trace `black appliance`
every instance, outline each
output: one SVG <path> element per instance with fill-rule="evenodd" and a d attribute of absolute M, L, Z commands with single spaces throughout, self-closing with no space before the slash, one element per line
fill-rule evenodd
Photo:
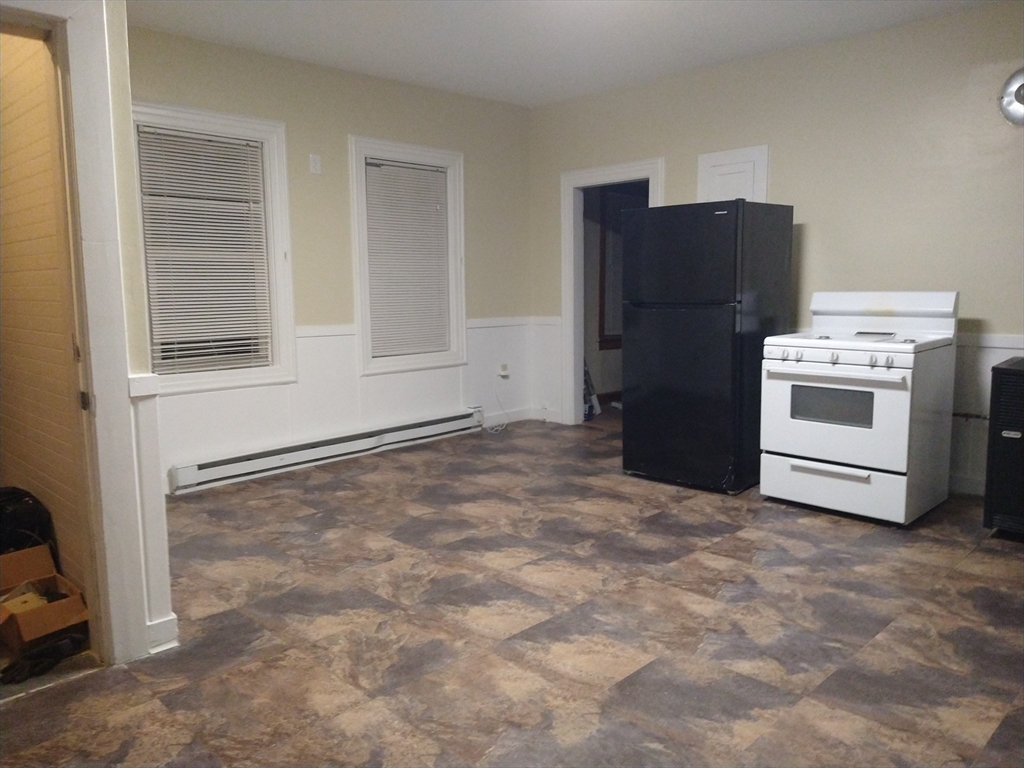
<path fill-rule="evenodd" d="M 1015 357 L 992 367 L 989 432 L 983 519 L 985 527 L 996 528 L 1024 535 L 1024 357 Z"/>
<path fill-rule="evenodd" d="M 791 331 L 792 297 L 790 266 L 793 225 L 793 207 L 740 200 L 651 208 L 624 212 L 623 233 L 623 468 L 627 473 L 717 491 L 739 493 L 759 481 L 760 382 L 763 340 L 767 336 Z"/>

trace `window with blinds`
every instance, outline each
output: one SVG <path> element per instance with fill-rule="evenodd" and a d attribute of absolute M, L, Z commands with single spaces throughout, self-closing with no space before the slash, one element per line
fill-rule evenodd
<path fill-rule="evenodd" d="M 465 316 L 463 248 L 463 157 L 459 153 L 353 136 L 349 137 L 357 288 L 357 326 L 360 348 L 361 374 L 366 375 L 465 365 Z"/>
<path fill-rule="evenodd" d="M 264 147 L 261 141 L 199 133 L 139 123 L 136 127 L 151 338 L 152 371 L 159 374 L 212 371 L 272 365 L 272 324 Z"/>
<path fill-rule="evenodd" d="M 447 222 L 447 182 L 445 168 L 396 163 L 378 159 L 368 159 L 365 165 L 371 353 L 372 358 L 440 352 L 450 349 L 449 316 L 449 264 Z"/>

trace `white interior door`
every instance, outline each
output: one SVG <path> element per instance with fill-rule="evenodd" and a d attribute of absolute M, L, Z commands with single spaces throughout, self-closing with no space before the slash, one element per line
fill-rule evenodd
<path fill-rule="evenodd" d="M 754 202 L 767 202 L 768 158 L 768 145 L 752 147 L 698 155 L 698 202 L 709 202 L 741 198 Z"/>

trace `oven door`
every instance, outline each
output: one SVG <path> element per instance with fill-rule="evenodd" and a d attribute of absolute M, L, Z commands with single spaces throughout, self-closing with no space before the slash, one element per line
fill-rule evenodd
<path fill-rule="evenodd" d="M 903 473 L 907 472 L 912 371 L 903 369 L 882 370 L 861 366 L 763 360 L 762 372 L 761 449 L 770 452 Z"/>

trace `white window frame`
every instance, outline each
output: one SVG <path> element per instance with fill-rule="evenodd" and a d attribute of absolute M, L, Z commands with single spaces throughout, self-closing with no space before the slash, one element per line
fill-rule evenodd
<path fill-rule="evenodd" d="M 354 263 L 357 338 L 360 346 L 360 376 L 460 366 L 466 364 L 466 342 L 464 257 L 463 154 L 455 152 L 349 135 L 350 182 Z M 373 358 L 371 349 L 366 187 L 366 162 L 368 158 L 419 164 L 446 168 L 447 204 L 450 347 L 447 351 L 380 358 Z"/>
<path fill-rule="evenodd" d="M 267 217 L 268 271 L 270 286 L 271 326 L 271 365 L 229 370 L 158 374 L 159 394 L 178 394 L 291 383 L 296 381 L 294 314 L 290 243 L 285 124 L 280 122 L 179 107 L 135 102 L 133 106 L 133 125 L 138 123 L 259 141 L 264 145 L 264 167 L 268 213 Z M 138 199 L 140 223 L 142 200 Z M 147 326 L 150 319 L 147 306 Z"/>

